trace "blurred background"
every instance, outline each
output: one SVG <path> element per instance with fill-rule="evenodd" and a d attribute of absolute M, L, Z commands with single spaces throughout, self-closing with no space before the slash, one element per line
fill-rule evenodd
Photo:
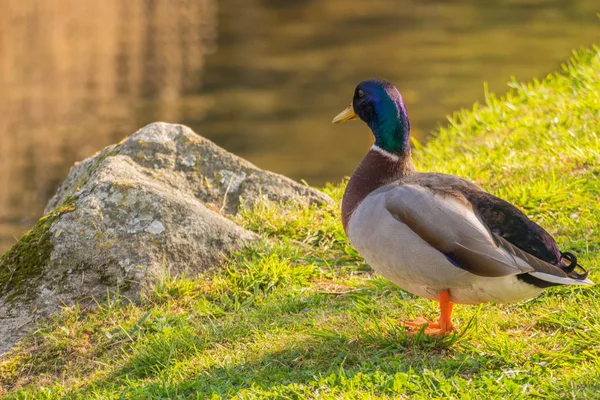
<path fill-rule="evenodd" d="M 185 124 L 220 145 L 260 166 L 318 186 L 351 174 L 373 140 L 364 125 L 356 123 L 333 127 L 329 121 L 350 102 L 354 87 L 362 79 L 381 76 L 395 83 L 404 95 L 415 136 L 424 142 L 445 119 L 446 114 L 483 99 L 483 81 L 489 82 L 490 90 L 503 93 L 511 76 L 523 81 L 548 74 L 570 56 L 572 49 L 595 43 L 599 38 L 598 0 L 519 0 L 490 2 L 477 0 L 219 0 L 0 0 L 0 254 L 39 219 L 46 203 L 75 161 L 88 157 L 105 146 L 118 141 L 148 123 L 159 120 Z"/>

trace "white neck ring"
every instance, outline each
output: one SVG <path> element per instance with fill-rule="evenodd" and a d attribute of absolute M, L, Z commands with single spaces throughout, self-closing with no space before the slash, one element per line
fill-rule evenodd
<path fill-rule="evenodd" d="M 371 148 L 371 150 L 375 151 L 388 158 L 394 161 L 394 162 L 398 162 L 400 159 L 401 158 L 397 155 L 389 152 L 374 144 Z"/>

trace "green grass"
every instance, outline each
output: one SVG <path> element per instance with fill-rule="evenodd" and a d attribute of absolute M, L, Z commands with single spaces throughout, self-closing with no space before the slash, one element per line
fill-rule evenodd
<path fill-rule="evenodd" d="M 508 305 L 456 306 L 455 317 L 460 334 L 442 339 L 407 337 L 398 320 L 424 315 L 436 317 L 436 304 L 408 294 L 372 272 L 346 240 L 340 223 L 339 202 L 344 183 L 324 189 L 339 203 L 328 208 L 305 208 L 292 204 L 282 206 L 266 203 L 238 215 L 238 223 L 264 235 L 263 243 L 229 259 L 226 267 L 194 279 L 166 276 L 139 305 L 118 297 L 101 302 L 94 311 L 71 306 L 41 327 L 0 364 L 0 393 L 9 399 L 214 398 L 433 398 L 477 399 L 486 398 L 597 398 L 600 388 L 600 288 L 554 288 L 526 303 Z M 415 158 L 419 169 L 457 174 L 514 203 L 551 232 L 563 248 L 576 252 L 583 266 L 600 265 L 600 209 L 600 49 L 580 51 L 562 72 L 530 84 L 510 83 L 511 91 L 502 98 L 488 93 L 486 104 L 454 115 L 438 136 L 424 147 L 416 144 Z M 590 278 L 599 280 L 600 272 L 593 270 Z"/>

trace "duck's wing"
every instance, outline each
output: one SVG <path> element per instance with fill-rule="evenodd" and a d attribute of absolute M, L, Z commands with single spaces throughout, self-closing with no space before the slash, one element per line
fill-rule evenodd
<path fill-rule="evenodd" d="M 489 230 L 525 252 L 554 265 L 561 266 L 561 253 L 555 241 L 549 233 L 530 219 L 516 207 L 504 200 L 490 194 L 474 184 L 456 176 L 441 174 L 418 174 L 415 179 L 420 186 L 429 188 L 433 192 L 446 196 L 454 197 L 468 202 L 473 211 Z"/>
<path fill-rule="evenodd" d="M 404 223 L 430 245 L 442 253 L 458 267 L 480 276 L 494 277 L 526 274 L 553 284 L 584 284 L 592 282 L 577 274 L 571 276 L 560 268 L 560 253 L 556 244 L 549 234 L 509 204 L 491 195 L 474 185 L 455 176 L 436 174 L 420 174 L 390 185 L 386 189 L 386 208 L 398 221 Z M 528 237 L 523 247 L 531 249 L 531 253 L 509 239 Z M 557 261 L 557 266 L 541 258 Z"/>

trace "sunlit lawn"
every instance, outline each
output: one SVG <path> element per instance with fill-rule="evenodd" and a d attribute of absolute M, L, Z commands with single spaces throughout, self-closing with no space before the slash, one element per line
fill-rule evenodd
<path fill-rule="evenodd" d="M 265 235 L 263 243 L 231 259 L 226 268 L 195 279 L 168 276 L 136 306 L 120 298 L 110 298 L 93 311 L 70 307 L 28 339 L 0 365 L 0 393 L 9 398 L 218 398 L 222 397 L 251 398 L 446 398 L 467 399 L 500 398 L 600 398 L 600 288 L 555 288 L 526 303 L 507 305 L 457 306 L 455 316 L 459 334 L 441 340 L 406 336 L 399 320 L 420 316 L 436 317 L 436 304 L 410 295 L 373 273 L 346 241 L 340 222 L 339 207 L 306 209 L 292 204 L 283 207 L 265 203 L 253 210 L 244 210 L 237 218 L 242 225 Z M 488 94 L 487 104 L 457 114 L 425 148 L 416 143 L 415 157 L 420 170 L 447 172 L 471 179 L 491 192 L 513 202 L 553 234 L 563 248 L 577 253 L 582 266 L 598 265 L 600 260 L 600 50 L 582 51 L 560 75 L 552 75 L 538 84 L 511 84 L 511 93 L 501 99 Z M 326 191 L 339 202 L 344 184 L 326 187 Z M 593 269 L 591 279 L 600 280 L 600 274 Z"/>

